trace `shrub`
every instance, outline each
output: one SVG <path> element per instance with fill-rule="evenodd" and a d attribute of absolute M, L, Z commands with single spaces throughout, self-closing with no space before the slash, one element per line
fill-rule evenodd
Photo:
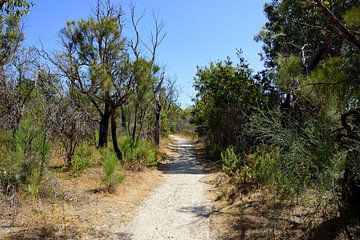
<path fill-rule="evenodd" d="M 269 183 L 275 180 L 279 183 L 280 179 L 277 174 L 278 170 L 278 163 L 280 160 L 280 151 L 278 147 L 272 149 L 267 145 L 261 145 L 255 149 L 254 153 L 246 157 L 244 153 L 241 149 L 236 151 L 233 147 L 229 147 L 222 152 L 221 155 L 223 163 L 223 168 L 226 173 L 231 176 L 235 177 L 238 181 L 255 183 L 260 185 Z"/>
<path fill-rule="evenodd" d="M 131 137 L 127 136 L 120 137 L 120 144 L 123 156 L 124 167 L 136 170 L 141 170 L 146 167 L 151 166 L 157 166 L 157 151 L 155 145 L 150 142 L 151 141 L 141 140 L 134 142 L 132 141 Z"/>
<path fill-rule="evenodd" d="M 112 151 L 108 149 L 104 149 L 102 152 L 103 159 L 103 163 L 102 165 L 105 175 L 103 179 L 103 183 L 105 184 L 106 188 L 110 193 L 114 193 L 116 190 L 117 185 L 123 181 L 124 177 L 124 176 L 119 173 L 118 170 L 119 163 L 115 153 Z"/>
<path fill-rule="evenodd" d="M 267 145 L 264 144 L 256 148 L 251 160 L 251 167 L 253 174 L 252 174 L 255 182 L 261 184 L 265 184 L 269 183 L 276 178 L 278 169 L 278 163 L 280 159 L 280 149 L 277 147 L 273 149 L 272 149 Z"/>
<path fill-rule="evenodd" d="M 75 154 L 72 158 L 72 169 L 77 173 L 82 173 L 90 164 L 89 158 L 88 157 Z"/>
<path fill-rule="evenodd" d="M 230 146 L 223 151 L 221 152 L 221 156 L 223 169 L 228 175 L 232 176 L 238 173 L 245 164 L 244 159 L 244 155 L 242 151 L 240 151 L 240 153 L 235 152 L 235 151 L 234 147 Z"/>
<path fill-rule="evenodd" d="M 220 157 L 222 152 L 223 152 L 223 148 L 220 146 L 216 144 L 212 143 L 208 140 L 206 140 L 206 147 L 205 149 L 207 157 L 213 160 L 216 159 L 218 159 L 219 155 Z"/>
<path fill-rule="evenodd" d="M 90 166 L 90 161 L 92 154 L 92 153 L 88 145 L 85 143 L 86 144 L 82 144 L 77 148 L 75 153 L 73 157 L 72 158 L 72 162 L 71 166 L 73 170 L 77 173 L 82 173 L 86 168 Z"/>
<path fill-rule="evenodd" d="M 27 116 L 20 123 L 19 129 L 14 136 L 11 146 L 7 146 L 2 149 L 2 152 L 4 156 L 0 162 L 0 181 L 1 187 L 5 192 L 16 191 L 19 187 L 23 187 L 30 195 L 36 195 L 41 184 L 46 168 L 48 155 L 51 147 L 50 142 L 45 138 L 44 130 L 33 121 L 33 119 Z"/>

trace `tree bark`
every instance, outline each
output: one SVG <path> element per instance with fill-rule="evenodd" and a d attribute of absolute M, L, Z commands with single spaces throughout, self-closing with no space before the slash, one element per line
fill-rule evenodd
<path fill-rule="evenodd" d="M 137 121 L 138 109 L 137 104 L 135 104 L 134 120 L 134 122 L 132 134 L 132 141 L 135 142 L 136 138 Z"/>
<path fill-rule="evenodd" d="M 126 117 L 125 112 L 122 106 L 120 107 L 121 113 L 121 123 L 122 129 L 125 133 L 127 127 L 126 124 Z"/>
<path fill-rule="evenodd" d="M 160 102 L 156 102 L 155 115 L 155 122 L 154 139 L 155 143 L 158 148 L 160 144 L 160 138 L 161 120 L 161 106 Z"/>
<path fill-rule="evenodd" d="M 114 108 L 111 113 L 111 131 L 113 146 L 114 150 L 119 161 L 122 161 L 122 153 L 118 145 L 117 134 L 116 116 L 116 111 Z"/>
<path fill-rule="evenodd" d="M 160 137 L 161 119 L 161 106 L 160 95 L 161 89 L 164 79 L 164 72 L 162 72 L 158 83 L 154 90 L 155 102 L 155 120 L 154 139 L 155 143 L 158 148 L 160 144 Z"/>
<path fill-rule="evenodd" d="M 341 214 L 341 218 L 346 221 L 347 224 L 351 224 L 360 220 L 360 179 L 356 178 L 356 173 L 354 173 L 352 167 L 349 166 L 351 162 L 358 162 L 358 152 L 353 151 L 348 153 L 346 166 L 343 178 L 342 195 L 342 208 L 340 212 Z"/>
<path fill-rule="evenodd" d="M 99 148 L 103 148 L 107 147 L 108 134 L 108 130 L 109 126 L 111 111 L 110 113 L 110 108 L 109 104 L 105 104 L 105 108 L 104 112 L 101 116 L 101 119 L 99 127 L 99 141 L 98 146 Z"/>
<path fill-rule="evenodd" d="M 355 165 L 359 163 L 359 153 L 356 149 L 358 144 L 360 144 L 360 138 L 358 134 L 358 129 L 360 122 L 360 109 L 356 108 L 348 111 L 341 116 L 341 121 L 343 128 L 348 132 L 345 136 L 349 141 L 346 145 L 346 147 L 352 149 L 347 153 L 346 164 L 343 178 L 342 191 L 342 205 L 340 211 L 341 217 L 346 224 L 351 224 L 360 220 L 360 178 L 357 172 L 355 172 Z M 352 126 L 348 121 L 348 117 L 352 117 Z"/>

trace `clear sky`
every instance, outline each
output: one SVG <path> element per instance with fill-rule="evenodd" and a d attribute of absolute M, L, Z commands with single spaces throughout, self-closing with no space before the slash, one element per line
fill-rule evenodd
<path fill-rule="evenodd" d="M 150 30 L 153 26 L 152 18 L 152 11 L 156 12 L 159 17 L 165 21 L 167 36 L 159 50 L 158 57 L 159 64 L 166 66 L 168 76 L 172 77 L 176 76 L 179 87 L 181 91 L 179 101 L 184 106 L 192 105 L 191 98 L 195 95 L 192 85 L 197 65 L 204 66 L 215 60 L 222 60 L 229 56 L 236 61 L 236 49 L 242 49 L 246 58 L 254 70 L 261 70 L 263 65 L 258 54 L 261 50 L 261 43 L 256 43 L 253 39 L 266 21 L 263 11 L 264 0 L 176 0 L 137 0 L 135 2 L 139 13 L 145 9 L 145 17 L 140 26 L 144 40 L 148 39 Z M 32 0 L 35 4 L 24 24 L 26 46 L 33 45 L 39 46 L 41 41 L 47 50 L 55 50 L 59 48 L 58 33 L 65 25 L 67 20 L 76 20 L 88 17 L 96 0 Z M 112 0 L 122 4 L 126 13 L 131 0 Z"/>

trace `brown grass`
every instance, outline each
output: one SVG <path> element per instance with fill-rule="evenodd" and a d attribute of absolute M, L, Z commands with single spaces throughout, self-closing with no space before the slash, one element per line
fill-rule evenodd
<path fill-rule="evenodd" d="M 214 236 L 218 236 L 218 239 L 227 240 L 250 239 L 338 239 L 347 239 L 343 229 L 339 231 L 336 225 L 336 212 L 332 206 L 314 207 L 317 205 L 313 192 L 309 191 L 306 199 L 299 200 L 298 202 L 281 200 L 274 192 L 267 189 L 245 184 L 235 187 L 234 181 L 219 170 L 208 175 L 205 181 L 210 184 L 211 188 L 209 192 L 209 196 L 213 201 L 213 211 L 211 217 L 211 227 Z M 236 194 L 232 194 L 235 190 Z"/>
<path fill-rule="evenodd" d="M 103 176 L 101 167 L 94 167 L 86 170 L 81 176 L 75 177 L 71 172 L 63 173 L 56 173 L 58 184 L 56 191 L 57 195 L 55 198 L 25 199 L 19 199 L 19 206 L 15 207 L 11 207 L 11 201 L 10 197 L 4 198 L 0 203 L 1 218 L 0 225 L 0 239 L 51 239 L 96 238 L 117 239 L 116 235 L 117 229 L 129 219 L 133 212 L 137 207 L 162 181 L 162 176 L 160 172 L 156 170 L 146 170 L 142 172 L 132 172 L 128 171 L 124 172 L 126 177 L 122 184 L 120 184 L 115 194 L 110 194 L 102 190 L 104 187 L 101 180 Z"/>

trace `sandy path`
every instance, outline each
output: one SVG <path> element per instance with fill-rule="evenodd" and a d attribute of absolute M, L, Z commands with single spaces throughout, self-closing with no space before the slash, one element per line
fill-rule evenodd
<path fill-rule="evenodd" d="M 209 221 L 210 202 L 206 197 L 206 185 L 201 181 L 205 174 L 196 161 L 195 153 L 192 145 L 186 140 L 177 136 L 173 136 L 171 147 L 178 150 L 178 156 L 165 167 L 162 169 L 166 176 L 164 183 L 156 189 L 146 201 L 138 209 L 133 220 L 126 226 L 122 233 L 118 234 L 119 239 L 134 240 L 151 240 L 172 239 L 185 240 L 210 239 Z"/>

